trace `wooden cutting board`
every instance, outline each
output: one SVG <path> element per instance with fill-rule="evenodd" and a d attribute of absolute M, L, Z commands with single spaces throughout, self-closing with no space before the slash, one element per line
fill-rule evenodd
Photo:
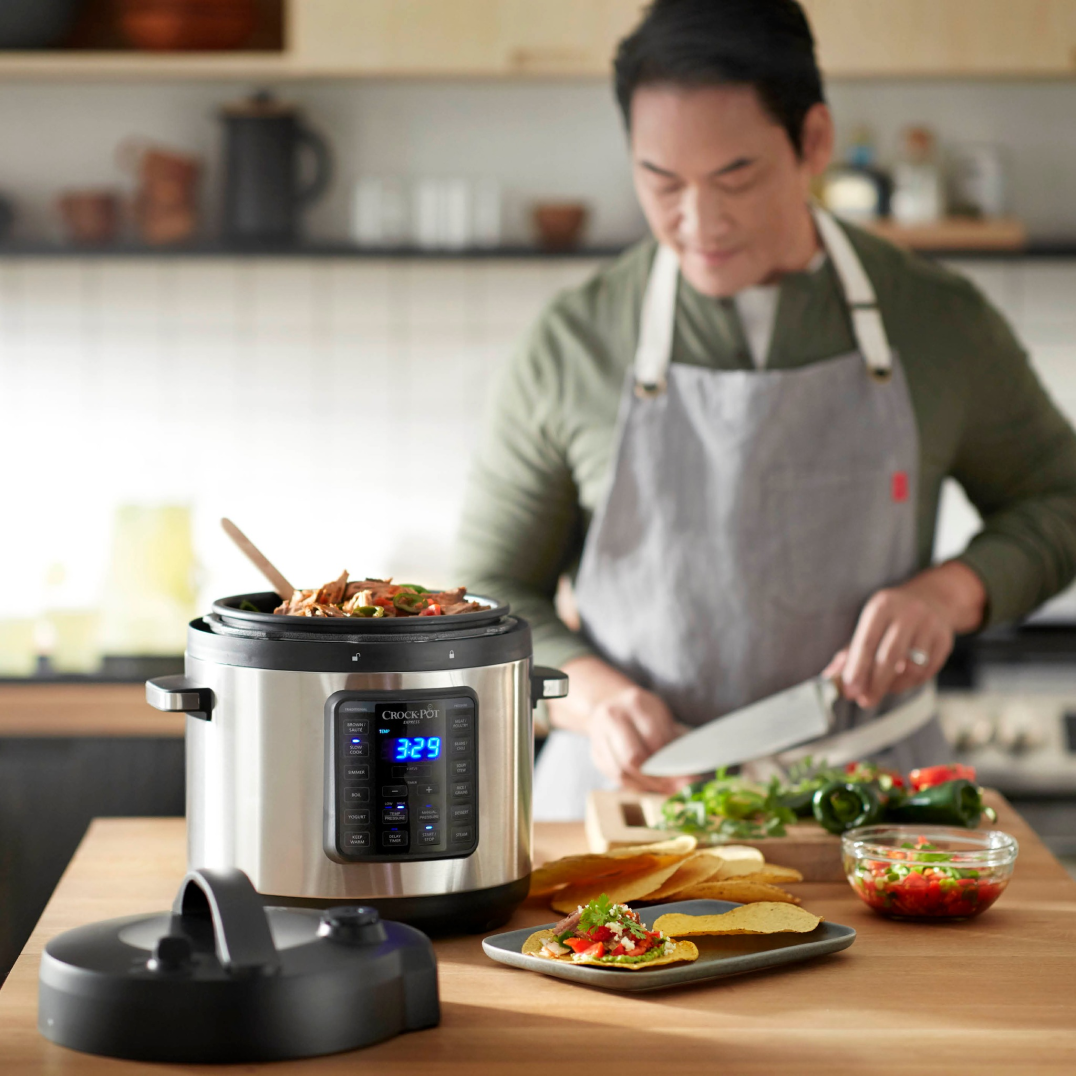
<path fill-rule="evenodd" d="M 593 791 L 589 796 L 585 823 L 588 843 L 592 851 L 601 852 L 614 848 L 669 839 L 674 833 L 655 827 L 665 797 L 627 791 Z M 767 861 L 799 870 L 807 882 L 842 882 L 846 880 L 841 864 L 840 837 L 828 833 L 815 823 L 804 822 L 787 827 L 787 836 L 734 842 L 759 848 Z"/>

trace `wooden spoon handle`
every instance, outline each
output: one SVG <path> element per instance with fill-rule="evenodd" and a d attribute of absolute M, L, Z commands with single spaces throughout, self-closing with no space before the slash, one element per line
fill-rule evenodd
<path fill-rule="evenodd" d="M 282 599 L 287 600 L 291 597 L 295 589 L 282 574 L 229 518 L 221 518 L 222 528 L 257 569 L 262 573 Z"/>

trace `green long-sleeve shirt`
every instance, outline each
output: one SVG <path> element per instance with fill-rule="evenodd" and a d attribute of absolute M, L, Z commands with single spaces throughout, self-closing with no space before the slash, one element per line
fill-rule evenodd
<path fill-rule="evenodd" d="M 940 487 L 946 475 L 956 478 L 985 521 L 960 558 L 978 574 L 987 588 L 989 624 L 1020 618 L 1064 587 L 1076 574 L 1076 435 L 1044 391 L 1005 320 L 966 279 L 855 228 L 846 229 L 877 292 L 887 333 L 904 366 L 918 426 L 920 458 L 917 537 L 920 565 L 931 562 Z M 552 666 L 591 652 L 585 640 L 559 620 L 552 604 L 559 577 L 577 567 L 589 523 L 606 486 L 613 453 L 616 417 L 627 372 L 635 355 L 641 302 L 656 244 L 649 240 L 633 247 L 582 286 L 563 292 L 548 305 L 510 361 L 496 390 L 465 498 L 456 567 L 471 589 L 509 601 L 533 626 L 536 659 Z M 833 357 L 855 347 L 850 322 L 831 262 L 816 270 L 782 278 L 767 369 L 794 368 Z M 705 297 L 680 278 L 672 361 L 724 370 L 754 368 L 734 302 Z"/>

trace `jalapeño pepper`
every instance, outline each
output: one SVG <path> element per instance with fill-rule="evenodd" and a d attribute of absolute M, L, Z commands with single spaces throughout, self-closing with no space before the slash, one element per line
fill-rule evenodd
<path fill-rule="evenodd" d="M 979 788 L 967 779 L 955 779 L 918 791 L 897 804 L 891 806 L 887 812 L 887 821 L 912 824 L 956 825 L 973 828 L 978 824 L 981 816 L 986 812 L 988 819 L 993 812 L 984 806 Z"/>
<path fill-rule="evenodd" d="M 873 824 L 881 819 L 883 811 L 883 801 L 876 786 L 866 783 L 831 781 L 814 792 L 812 803 L 812 812 L 815 818 L 829 833 L 840 834 L 850 829 Z"/>

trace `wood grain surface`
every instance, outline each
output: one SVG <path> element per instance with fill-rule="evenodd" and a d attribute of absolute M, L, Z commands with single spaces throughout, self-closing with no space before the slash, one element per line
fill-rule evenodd
<path fill-rule="evenodd" d="M 22 683 L 0 683 L 0 736 L 37 737 L 91 737 L 114 736 L 147 737 L 183 737 L 186 717 L 183 713 L 162 713 L 151 708 L 146 701 L 144 684 L 96 684 L 80 683 L 60 684 Z"/>
<path fill-rule="evenodd" d="M 998 904 L 979 919 L 961 923 L 912 924 L 884 921 L 859 902 L 846 884 L 806 884 L 796 887 L 807 909 L 856 928 L 860 936 L 849 950 L 802 965 L 650 995 L 615 995 L 493 963 L 482 953 L 478 935 L 436 941 L 443 1013 L 439 1028 L 404 1035 L 360 1052 L 264 1067 L 271 1073 L 476 1075 L 507 1073 L 543 1076 L 608 1073 L 791 1076 L 866 1072 L 1063 1074 L 1076 1072 L 1076 885 L 1017 815 L 1002 803 L 999 826 L 1017 837 L 1022 848 L 1013 882 Z M 153 1072 L 246 1073 L 262 1067 L 151 1066 L 77 1054 L 46 1042 L 35 1030 L 37 965 L 44 941 L 62 930 L 99 919 L 168 908 L 184 870 L 184 832 L 182 820 L 110 819 L 95 821 L 0 994 L 0 1073 L 83 1076 Z M 537 825 L 536 861 L 586 849 L 582 825 Z M 521 907 L 508 927 L 548 924 L 552 915 L 541 904 Z"/>

